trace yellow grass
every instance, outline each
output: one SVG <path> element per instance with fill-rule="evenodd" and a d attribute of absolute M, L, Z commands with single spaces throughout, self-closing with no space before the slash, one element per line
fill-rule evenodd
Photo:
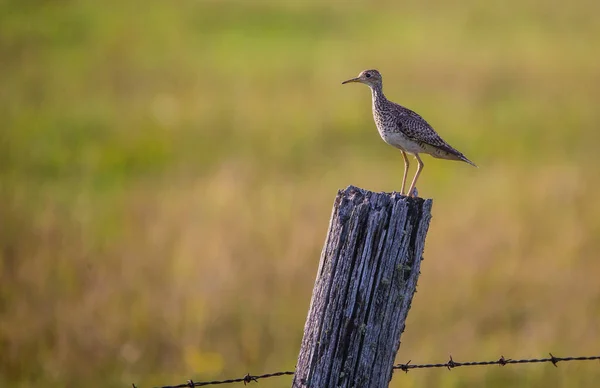
<path fill-rule="evenodd" d="M 401 155 L 379 139 L 371 119 L 368 88 L 339 84 L 367 67 L 382 70 L 387 97 L 420 112 L 448 141 L 481 167 L 426 158 L 418 192 L 435 200 L 420 281 L 397 362 L 445 362 L 450 354 L 457 360 L 510 358 L 598 354 L 600 314 L 600 221 L 599 92 L 600 71 L 598 3 L 590 1 L 565 2 L 528 0 L 488 3 L 409 2 L 269 1 L 95 2 L 74 0 L 55 2 L 0 1 L 0 273 L 0 386 L 96 387 L 153 386 L 294 369 L 319 256 L 336 190 L 352 184 L 377 191 L 398 190 L 403 166 Z M 598 363 L 550 364 L 396 373 L 391 387 L 595 387 L 600 377 Z M 259 382 L 262 388 L 289 386 L 291 379 L 282 377 Z"/>

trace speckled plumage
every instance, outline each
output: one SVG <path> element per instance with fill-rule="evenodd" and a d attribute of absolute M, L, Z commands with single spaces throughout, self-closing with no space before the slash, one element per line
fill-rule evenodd
<path fill-rule="evenodd" d="M 407 193 L 411 195 L 423 166 L 422 162 L 418 154 L 423 153 L 429 154 L 436 158 L 464 161 L 476 167 L 476 165 L 442 139 L 435 131 L 420 115 L 409 109 L 388 100 L 383 93 L 381 74 L 376 70 L 365 70 L 357 77 L 342 83 L 356 82 L 365 83 L 372 89 L 372 107 L 374 120 L 381 137 L 387 143 L 401 150 L 405 163 L 405 169 L 402 188 L 403 193 L 409 164 L 406 153 L 415 155 L 419 165 L 411 186 Z"/>

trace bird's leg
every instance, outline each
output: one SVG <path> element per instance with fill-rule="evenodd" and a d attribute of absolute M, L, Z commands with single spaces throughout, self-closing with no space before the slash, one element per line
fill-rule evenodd
<path fill-rule="evenodd" d="M 405 167 L 403 177 L 401 189 L 401 194 L 404 194 L 405 185 L 409 168 L 410 162 L 409 164 L 409 160 L 405 151 L 401 150 L 402 155 L 404 160 L 404 163 Z"/>
<path fill-rule="evenodd" d="M 414 153 L 416 160 L 417 158 L 418 165 L 417 170 L 407 194 L 408 196 L 412 196 L 413 194 L 413 190 L 415 186 L 419 176 L 424 166 L 424 165 L 421 159 L 417 153 Z"/>

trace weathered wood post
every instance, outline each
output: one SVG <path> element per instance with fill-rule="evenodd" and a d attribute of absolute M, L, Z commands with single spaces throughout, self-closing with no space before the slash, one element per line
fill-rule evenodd
<path fill-rule="evenodd" d="M 350 186 L 338 194 L 335 200 L 328 233 L 321 257 L 293 382 L 292 388 L 319 388 L 336 387 L 378 388 L 387 387 L 392 376 L 393 363 L 400 344 L 400 338 L 416 287 L 425 240 L 431 215 L 432 200 L 409 199 L 396 193 L 375 193 Z"/>

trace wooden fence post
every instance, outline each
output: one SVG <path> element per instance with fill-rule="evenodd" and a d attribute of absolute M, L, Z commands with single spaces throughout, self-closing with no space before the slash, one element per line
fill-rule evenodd
<path fill-rule="evenodd" d="M 425 240 L 431 215 L 432 200 L 409 199 L 396 193 L 375 193 L 350 186 L 338 194 L 335 200 L 328 233 L 321 257 L 292 386 L 294 388 L 322 388 L 333 387 L 380 388 L 387 387 L 392 376 L 394 360 L 400 344 L 400 338 L 416 287 Z"/>

